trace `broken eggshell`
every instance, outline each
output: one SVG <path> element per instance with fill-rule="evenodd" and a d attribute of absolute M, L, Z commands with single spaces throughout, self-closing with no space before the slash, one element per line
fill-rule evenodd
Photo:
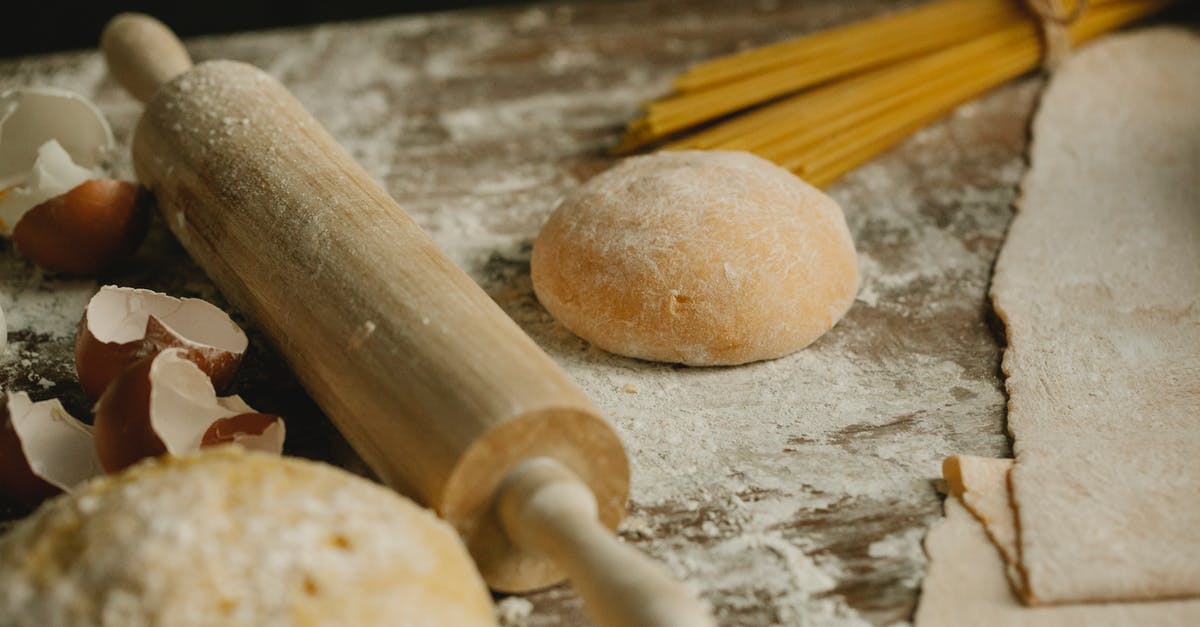
<path fill-rule="evenodd" d="M 19 184 L 27 178 L 42 146 L 54 139 L 74 164 L 96 173 L 113 151 L 114 141 L 112 132 L 105 118 L 95 105 L 81 95 L 65 90 L 46 87 L 27 87 L 0 92 L 0 189 L 6 189 Z"/>
<path fill-rule="evenodd" d="M 98 109 L 79 94 L 51 88 L 24 88 L 0 93 L 0 234 L 11 236 L 20 252 L 48 271 L 75 274 L 94 274 L 102 271 L 124 256 L 130 255 L 145 235 L 149 212 L 136 184 L 108 179 L 100 169 L 113 147 L 112 131 Z"/>
<path fill-rule="evenodd" d="M 149 222 L 149 214 L 145 206 L 145 197 L 138 186 L 129 182 L 106 179 L 90 179 L 29 209 L 17 223 L 12 233 L 13 241 L 18 251 L 44 269 L 52 272 L 76 275 L 93 275 L 104 271 L 120 260 L 131 256 L 145 236 Z"/>
<path fill-rule="evenodd" d="M 0 190 L 7 192 L 0 200 L 0 232 L 8 236 L 25 212 L 53 197 L 65 193 L 87 180 L 100 177 L 101 168 L 113 150 L 114 140 L 108 123 L 97 107 L 81 95 L 66 90 L 44 87 L 29 87 L 9 90 L 0 94 Z"/>
<path fill-rule="evenodd" d="M 100 463 L 97 458 L 91 429 L 68 414 L 57 399 L 33 402 L 25 392 L 8 393 L 0 412 L 0 492 L 28 506 L 34 506 L 47 498 L 71 489 L 80 483 L 101 473 Z"/>
<path fill-rule="evenodd" d="M 239 413 L 214 421 L 202 436 L 200 446 L 205 447 L 227 444 L 238 444 L 244 448 L 279 453 L 282 449 L 285 434 L 284 423 L 278 416 L 258 412 L 246 404 L 238 395 L 217 398 L 219 403 L 229 411 Z"/>
<path fill-rule="evenodd" d="M 0 229 L 5 235 L 12 236 L 15 227 L 30 210 L 55 197 L 65 193 L 91 179 L 99 178 L 99 172 L 76 165 L 70 156 L 57 140 L 49 139 L 35 151 L 35 158 L 21 174 L 9 178 L 16 178 L 11 186 L 2 188 L 6 194 L 0 199 Z M 0 157 L 0 171 L 8 170 L 12 167 Z M 4 145 L 0 136 L 0 148 Z"/>
<path fill-rule="evenodd" d="M 166 454 L 175 455 L 195 451 L 205 445 L 235 443 L 244 447 L 278 454 L 282 451 L 285 429 L 282 419 L 272 416 L 266 419 L 236 396 L 218 398 L 209 377 L 178 348 L 169 348 L 134 363 L 117 377 L 106 390 L 96 405 L 94 425 L 96 449 L 101 466 L 108 472 L 117 472 L 144 458 Z"/>
<path fill-rule="evenodd" d="M 220 392 L 228 388 L 249 344 L 246 335 L 223 310 L 201 299 L 177 298 L 150 290 L 111 286 L 103 286 L 88 303 L 78 328 L 75 345 L 76 367 L 80 382 L 88 399 L 97 400 L 111 382 L 133 362 L 166 348 L 183 348 L 185 357 L 198 365 L 212 380 L 212 386 Z"/>

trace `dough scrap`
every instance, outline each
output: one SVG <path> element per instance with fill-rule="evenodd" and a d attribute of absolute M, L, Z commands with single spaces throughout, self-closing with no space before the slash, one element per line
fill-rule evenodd
<path fill-rule="evenodd" d="M 491 598 L 453 528 L 390 490 L 330 466 L 224 446 L 188 457 L 169 457 L 142 463 L 124 472 L 90 481 L 72 494 L 48 502 L 0 540 L 0 626 L 75 626 L 268 627 L 334 625 L 429 627 L 444 625 L 495 626 Z"/>
<path fill-rule="evenodd" d="M 584 184 L 567 197 L 550 217 L 534 243 L 531 262 L 532 283 L 539 300 L 558 321 L 582 338 L 607 351 L 631 357 L 701 366 L 732 365 L 780 357 L 801 349 L 834 326 L 851 306 L 858 288 L 857 254 L 841 209 L 834 200 L 786 170 L 750 153 L 733 151 L 677 151 L 629 158 Z"/>
<path fill-rule="evenodd" d="M 1016 514 L 1013 509 L 1008 486 L 1008 475 L 1013 465 L 1013 459 L 999 459 L 970 456 L 951 456 L 943 461 L 943 477 L 947 482 L 951 495 L 956 496 L 984 527 L 987 534 L 1001 554 L 1004 560 L 1006 574 L 1014 590 L 1020 592 L 1025 588 L 1024 578 L 1019 568 L 1019 556 L 1017 542 Z"/>
<path fill-rule="evenodd" d="M 1006 580 L 1001 555 L 985 533 L 984 527 L 955 496 L 948 496 L 945 501 L 945 517 L 932 528 L 925 540 L 925 551 L 930 560 L 914 622 L 917 627 L 1058 627 L 1078 625 L 1092 627 L 1193 627 L 1200 622 L 1200 600 L 1064 605 L 1030 607 L 1023 605 Z M 971 489 L 992 490 L 994 487 Z"/>
<path fill-rule="evenodd" d="M 1074 55 L 1050 80 L 1034 123 L 1031 167 L 1023 182 L 1020 208 L 998 260 L 991 294 L 997 311 L 1006 324 L 1008 344 L 1003 360 L 1016 462 L 1009 479 L 1018 517 L 1019 551 L 1030 603 L 1142 600 L 1200 595 L 1200 385 L 1200 113 L 1200 38 L 1180 29 L 1159 29 L 1109 38 Z"/>

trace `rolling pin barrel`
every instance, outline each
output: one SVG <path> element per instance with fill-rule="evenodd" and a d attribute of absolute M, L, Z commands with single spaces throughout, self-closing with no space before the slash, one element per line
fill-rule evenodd
<path fill-rule="evenodd" d="M 535 544 L 511 541 L 495 505 L 503 482 L 529 459 L 555 467 L 555 487 L 566 481 L 595 498 L 589 525 L 613 530 L 623 515 L 629 488 L 629 465 L 616 433 L 560 369 L 466 274 L 462 272 L 278 82 L 249 64 L 216 60 L 191 67 L 183 48 L 165 26 L 146 16 L 122 15 L 112 21 L 101 41 L 115 77 L 148 104 L 133 136 L 133 160 L 139 179 L 152 189 L 168 227 L 221 291 L 266 332 L 308 391 L 382 480 L 432 507 L 459 530 L 488 584 L 501 591 L 527 591 L 558 582 L 573 563 Z M 594 553 L 645 561 L 604 532 Z M 594 579 L 594 588 L 611 591 L 611 573 L 577 571 L 572 577 Z M 701 619 L 639 624 L 709 625 L 702 612 L 686 610 Z M 564 543 L 571 544 L 571 526 L 551 523 L 545 528 L 565 530 Z M 657 570 L 646 575 L 679 588 Z M 523 498 L 507 497 L 520 510 Z"/>
<path fill-rule="evenodd" d="M 400 209 L 275 80 L 251 66 L 228 61 L 202 63 L 164 85 L 148 104 L 133 139 L 134 164 L 140 179 L 153 190 L 168 227 L 231 301 L 255 320 L 272 339 L 306 388 L 382 480 L 434 507 L 464 535 L 491 586 L 512 591 L 545 585 L 560 577 L 546 563 L 539 570 L 507 543 L 487 513 L 493 491 L 512 465 L 533 455 L 557 458 L 585 481 L 601 501 L 600 518 L 614 527 L 624 511 L 628 471 L 619 440 L 587 399 L 474 282 L 450 262 L 411 218 Z"/>

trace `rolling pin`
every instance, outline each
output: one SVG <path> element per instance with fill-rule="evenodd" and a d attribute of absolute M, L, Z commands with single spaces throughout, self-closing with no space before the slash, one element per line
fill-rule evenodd
<path fill-rule="evenodd" d="M 613 428 L 565 374 L 400 208 L 275 79 L 248 64 L 216 60 L 193 66 L 184 46 L 162 23 L 142 14 L 121 14 L 107 24 L 100 42 L 112 76 L 146 106 L 132 140 L 136 176 L 154 193 L 167 226 L 228 299 L 259 324 L 320 407 L 385 483 L 429 506 L 458 530 L 489 586 L 502 592 L 530 591 L 570 578 L 595 623 L 607 626 L 711 626 L 706 610 L 659 566 L 611 534 L 624 513 L 629 487 L 628 460 Z"/>

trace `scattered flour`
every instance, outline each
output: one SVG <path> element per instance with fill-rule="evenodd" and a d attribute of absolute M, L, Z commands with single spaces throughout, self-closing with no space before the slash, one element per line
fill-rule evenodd
<path fill-rule="evenodd" d="M 19 337 L 25 332 L 57 338 L 72 337 L 88 301 L 98 288 L 97 283 L 80 280 L 54 280 L 37 277 L 36 273 L 25 281 L 0 269 L 0 306 L 7 314 L 9 334 Z M 25 272 L 31 271 L 32 267 L 25 267 Z"/>
<path fill-rule="evenodd" d="M 926 554 L 922 547 L 922 543 L 925 533 L 923 529 L 908 529 L 892 534 L 870 544 L 867 552 L 870 557 L 875 558 L 898 560 L 922 564 L 927 562 Z M 919 584 L 919 577 L 914 576 L 909 581 L 914 585 Z"/>
<path fill-rule="evenodd" d="M 526 599 L 518 596 L 509 596 L 497 603 L 496 608 L 497 619 L 502 627 L 519 627 L 525 624 L 532 613 L 534 608 L 533 603 Z"/>

